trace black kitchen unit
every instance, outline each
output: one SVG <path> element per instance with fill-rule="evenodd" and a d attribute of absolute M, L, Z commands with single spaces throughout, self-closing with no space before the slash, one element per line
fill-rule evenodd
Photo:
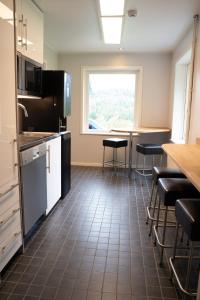
<path fill-rule="evenodd" d="M 69 191 L 71 187 L 71 133 L 69 132 L 65 132 L 61 133 L 61 176 L 61 198 L 62 200 Z"/>
<path fill-rule="evenodd" d="M 20 101 L 26 108 L 29 114 L 29 118 L 25 118 L 22 115 L 23 121 L 23 131 L 35 131 L 58 132 L 67 131 L 67 118 L 71 113 L 71 75 L 64 71 L 42 71 L 42 99 L 39 100 L 35 99 L 20 99 Z"/>
<path fill-rule="evenodd" d="M 67 118 L 71 113 L 71 78 L 70 74 L 64 71 L 46 71 L 42 71 L 42 99 L 19 99 L 19 102 L 23 104 L 26 108 L 28 112 L 28 117 L 26 117 L 22 114 L 19 115 L 22 121 L 22 127 L 23 131 L 28 131 L 59 132 L 61 135 L 61 198 L 64 198 L 70 188 L 71 184 L 71 161 L 71 136 L 67 129 Z"/>

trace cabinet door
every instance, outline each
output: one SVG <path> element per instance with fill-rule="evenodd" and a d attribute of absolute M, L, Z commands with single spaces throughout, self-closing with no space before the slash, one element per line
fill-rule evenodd
<path fill-rule="evenodd" d="M 61 137 L 58 137 L 54 139 L 47 142 L 47 208 L 46 213 L 48 214 L 49 212 L 60 198 L 61 196 Z"/>
<path fill-rule="evenodd" d="M 24 37 L 23 24 L 24 18 L 22 10 L 22 0 L 15 0 L 15 17 L 16 35 L 16 48 L 18 52 L 25 55 L 25 42 Z"/>
<path fill-rule="evenodd" d="M 31 0 L 15 0 L 15 6 L 16 28 L 17 50 L 24 55 L 42 64 L 43 64 L 43 14 L 34 4 Z"/>
<path fill-rule="evenodd" d="M 5 19 L 0 18 L 0 34 L 1 38 L 0 49 L 0 192 L 4 192 L 6 190 L 12 185 L 18 183 L 18 169 L 17 165 L 18 161 L 17 156 L 16 133 L 16 96 L 15 73 L 15 60 L 14 37 L 14 29 L 13 22 L 11 21 L 13 14 L 13 1 L 9 0 L 5 0 L 0 2 L 5 6 L 5 13 L 7 10 L 7 15 L 5 15 Z"/>
<path fill-rule="evenodd" d="M 1 4 L 2 12 L 5 12 L 5 19 L 1 14 L 0 23 L 0 34 L 1 38 L 0 49 L 0 221 L 1 225 L 0 232 L 0 272 L 19 248 L 22 244 L 21 221 L 20 217 L 19 194 L 18 161 L 16 139 L 16 93 L 15 70 L 15 49 L 14 38 L 13 0 L 1 0 Z"/>
<path fill-rule="evenodd" d="M 42 64 L 43 64 L 43 13 L 35 6 L 31 0 L 22 0 L 22 10 L 24 17 L 24 33 L 27 45 L 26 52 L 26 56 Z"/>

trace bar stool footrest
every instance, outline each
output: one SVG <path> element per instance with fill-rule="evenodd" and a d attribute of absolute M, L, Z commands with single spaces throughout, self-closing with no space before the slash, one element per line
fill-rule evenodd
<path fill-rule="evenodd" d="M 180 281 L 179 277 L 177 273 L 174 265 L 173 262 L 174 259 L 185 259 L 189 257 L 187 256 L 176 256 L 174 257 L 170 257 L 169 260 L 170 265 L 174 276 L 175 276 L 176 281 L 180 289 L 184 294 L 192 297 L 196 297 L 197 296 L 197 292 L 190 292 L 184 288 L 183 287 Z M 194 257 L 192 258 L 196 258 L 198 257 Z M 197 258 L 200 259 L 200 257 Z"/>
<path fill-rule="evenodd" d="M 153 169 L 144 169 L 146 170 L 140 169 L 135 169 L 136 172 L 141 175 L 146 177 L 147 176 L 152 176 L 152 170 Z M 147 172 L 151 172 L 151 173 L 147 173 Z"/>
<path fill-rule="evenodd" d="M 146 207 L 148 219 L 153 221 L 157 221 L 157 219 L 152 216 L 150 212 L 151 208 L 152 209 L 154 208 L 150 206 L 151 207 L 148 206 Z M 176 224 L 176 222 L 174 221 L 168 221 L 168 223 L 171 223 Z M 159 222 L 164 222 L 164 220 L 163 219 L 159 219 Z M 167 210 L 170 211 L 174 212 L 176 210 L 172 209 Z M 160 208 L 161 211 L 165 209 L 164 208 Z M 155 209 L 158 209 L 158 207 L 155 207 Z"/>
<path fill-rule="evenodd" d="M 156 241 L 161 248 L 173 248 L 173 245 L 163 244 L 161 242 L 159 238 L 159 236 L 158 232 L 157 227 L 164 227 L 161 225 L 157 225 L 159 226 L 154 225 L 153 227 L 156 240 Z M 168 225 L 165 227 L 176 227 L 176 225 Z"/>

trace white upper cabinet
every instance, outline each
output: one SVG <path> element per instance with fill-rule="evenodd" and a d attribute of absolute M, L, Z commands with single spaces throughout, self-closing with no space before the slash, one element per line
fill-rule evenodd
<path fill-rule="evenodd" d="M 17 51 L 30 58 L 42 64 L 43 64 L 43 13 L 34 4 L 31 0 L 15 0 L 15 4 L 16 14 L 15 13 L 16 21 L 16 27 Z"/>
<path fill-rule="evenodd" d="M 12 1 L 6 0 L 0 2 L 5 6 L 5 20 L 0 15 L 0 34 L 1 38 L 0 49 L 0 186 L 3 188 L 2 192 L 10 186 L 18 182 L 18 170 L 17 166 L 18 160 L 17 156 L 16 133 L 16 99 L 15 76 L 15 62 L 14 29 L 12 17 Z"/>

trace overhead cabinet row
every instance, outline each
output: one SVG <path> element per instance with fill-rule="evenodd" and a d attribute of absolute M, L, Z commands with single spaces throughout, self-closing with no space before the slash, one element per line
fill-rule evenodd
<path fill-rule="evenodd" d="M 16 37 L 17 51 L 26 56 L 42 64 L 43 64 L 43 14 L 38 7 L 37 8 L 31 0 L 15 0 L 15 5 L 16 31 Z"/>

